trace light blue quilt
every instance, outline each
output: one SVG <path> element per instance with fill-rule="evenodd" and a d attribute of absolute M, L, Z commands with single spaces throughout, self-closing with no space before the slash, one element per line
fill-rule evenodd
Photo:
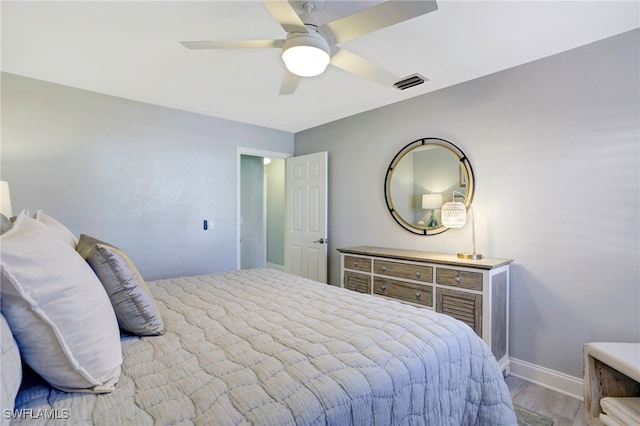
<path fill-rule="evenodd" d="M 517 425 L 508 390 L 494 357 L 483 341 L 466 325 L 447 316 L 428 310 L 315 282 L 272 270 L 251 270 L 148 282 L 164 318 L 166 334 L 153 337 L 123 337 L 123 367 L 120 381 L 112 394 L 66 394 L 39 382 L 29 386 L 17 396 L 16 410 L 32 410 L 29 419 L 15 420 L 14 424 L 143 425 L 160 424 L 243 425 Z M 42 413 L 43 418 L 33 421 L 33 413 Z"/>

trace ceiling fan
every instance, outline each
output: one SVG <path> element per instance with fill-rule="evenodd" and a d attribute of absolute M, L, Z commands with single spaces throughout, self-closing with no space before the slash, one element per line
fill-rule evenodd
<path fill-rule="evenodd" d="M 418 74 L 401 78 L 363 58 L 338 46 L 341 43 L 357 37 L 404 21 L 437 10 L 436 0 L 391 0 L 324 24 L 319 25 L 313 11 L 323 6 L 325 0 L 295 1 L 294 3 L 301 5 L 304 11 L 300 16 L 291 4 L 284 0 L 263 0 L 264 5 L 280 24 L 287 34 L 285 39 L 275 40 L 203 41 L 182 41 L 182 45 L 190 49 L 225 49 L 278 48 L 282 49 L 282 58 L 286 67 L 284 78 L 279 93 L 284 96 L 294 93 L 302 77 L 311 77 L 321 74 L 329 64 L 386 86 L 395 87 L 401 90 L 423 83 L 426 79 Z"/>

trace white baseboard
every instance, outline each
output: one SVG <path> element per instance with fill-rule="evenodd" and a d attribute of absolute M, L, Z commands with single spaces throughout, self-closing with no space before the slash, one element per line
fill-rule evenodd
<path fill-rule="evenodd" d="M 273 269 L 284 272 L 284 267 L 285 266 L 276 264 L 268 262 L 267 263 L 267 268 L 269 269 Z"/>
<path fill-rule="evenodd" d="M 510 374 L 520 378 L 577 399 L 583 400 L 583 380 L 579 378 L 559 372 L 521 360 L 510 358 Z"/>

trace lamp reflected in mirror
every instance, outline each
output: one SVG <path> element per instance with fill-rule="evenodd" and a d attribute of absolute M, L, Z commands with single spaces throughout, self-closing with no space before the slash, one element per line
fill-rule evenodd
<path fill-rule="evenodd" d="M 483 258 L 483 255 L 476 252 L 475 224 L 473 210 L 471 206 L 467 209 L 464 203 L 456 200 L 456 196 L 462 198 L 464 201 L 464 195 L 455 191 L 453 193 L 453 201 L 442 204 L 441 216 L 443 225 L 448 228 L 461 228 L 466 224 L 467 218 L 467 213 L 469 213 L 471 222 L 472 232 L 472 252 L 470 253 L 463 252 L 456 255 L 460 258 L 476 260 Z"/>
<path fill-rule="evenodd" d="M 439 224 L 435 215 L 435 210 L 442 208 L 442 194 L 422 194 L 422 209 L 430 211 L 424 219 L 425 224 L 426 223 L 428 228 L 434 228 L 440 225 Z"/>

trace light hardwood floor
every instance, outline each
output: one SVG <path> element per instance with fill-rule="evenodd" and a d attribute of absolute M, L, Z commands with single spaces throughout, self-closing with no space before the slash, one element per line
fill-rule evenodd
<path fill-rule="evenodd" d="M 510 375 L 505 379 L 510 391 L 511 396 L 514 403 L 528 409 L 551 418 L 554 420 L 554 426 L 587 426 L 583 414 L 584 405 L 582 401 L 551 390 Z"/>

